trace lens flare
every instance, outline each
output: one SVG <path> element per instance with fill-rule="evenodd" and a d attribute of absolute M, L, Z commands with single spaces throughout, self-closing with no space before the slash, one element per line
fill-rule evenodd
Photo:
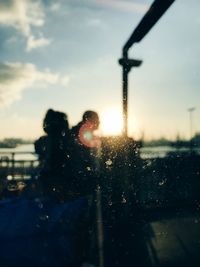
<path fill-rule="evenodd" d="M 101 143 L 100 138 L 98 136 L 94 135 L 94 127 L 91 123 L 87 122 L 86 123 L 82 125 L 79 131 L 79 139 L 80 143 L 89 148 L 96 148 L 100 147 Z"/>

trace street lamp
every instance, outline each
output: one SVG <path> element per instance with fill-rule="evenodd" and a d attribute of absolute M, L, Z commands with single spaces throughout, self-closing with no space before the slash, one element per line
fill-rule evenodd
<path fill-rule="evenodd" d="M 192 108 L 188 108 L 189 115 L 189 119 L 190 131 L 190 149 L 192 152 L 193 148 L 193 144 L 192 140 L 193 136 L 193 112 L 197 109 L 194 107 L 190 107 Z"/>
<path fill-rule="evenodd" d="M 153 27 L 166 11 L 172 4 L 175 0 L 155 0 L 151 6 L 129 38 L 125 44 L 122 49 L 122 57 L 123 58 L 119 59 L 119 63 L 122 67 L 122 71 L 123 91 L 123 115 L 124 123 L 123 134 L 126 138 L 127 137 L 128 127 L 128 74 L 130 71 L 132 67 L 139 67 L 143 61 L 139 60 L 131 59 L 128 56 L 128 52 L 131 47 L 136 43 L 139 43 Z"/>
<path fill-rule="evenodd" d="M 130 59 L 126 57 L 124 58 L 119 59 L 119 64 L 122 66 L 123 70 L 122 74 L 123 88 L 123 101 L 122 99 L 123 105 L 123 123 L 124 121 L 123 128 L 123 134 L 126 138 L 127 137 L 128 131 L 128 74 L 130 71 L 132 67 L 138 67 L 141 65 L 142 61 L 140 60 Z"/>

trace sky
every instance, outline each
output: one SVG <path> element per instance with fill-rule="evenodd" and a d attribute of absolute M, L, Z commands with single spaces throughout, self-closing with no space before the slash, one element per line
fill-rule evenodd
<path fill-rule="evenodd" d="M 22 0 L 0 0 L 0 139 L 7 137 L 18 137 L 35 139 L 42 134 L 42 121 L 47 109 L 51 108 L 66 112 L 71 126 L 79 122 L 84 111 L 90 109 L 97 111 L 102 121 L 109 115 L 109 110 L 122 110 L 122 70 L 118 63 L 122 51 L 122 47 L 153 1 L 147 0 Z M 200 0 L 176 0 L 174 3 L 144 39 L 130 50 L 129 57 L 143 60 L 142 66 L 131 71 L 129 75 L 129 135 L 137 139 L 142 136 L 146 139 L 151 139 L 163 137 L 174 139 L 178 135 L 183 138 L 190 138 L 190 124 L 188 108 L 196 107 L 192 113 L 193 127 L 193 134 L 200 131 L 200 40 L 200 19 L 199 15 L 200 5 Z"/>

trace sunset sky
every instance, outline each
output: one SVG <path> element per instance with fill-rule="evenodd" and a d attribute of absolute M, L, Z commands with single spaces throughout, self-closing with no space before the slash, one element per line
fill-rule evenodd
<path fill-rule="evenodd" d="M 47 109 L 52 108 L 66 112 L 71 126 L 79 122 L 83 112 L 88 109 L 92 109 L 98 112 L 102 121 L 114 108 L 120 114 L 122 108 L 121 69 L 118 63 L 123 45 L 139 22 L 153 1 L 147 0 L 43 0 L 0 0 L 0 138 L 11 137 L 35 138 L 42 134 L 42 120 Z M 137 138 L 143 135 L 148 139 L 162 137 L 175 138 L 178 133 L 181 137 L 189 138 L 189 115 L 188 108 L 195 107 L 193 114 L 193 126 L 194 132 L 200 132 L 200 18 L 199 14 L 200 6 L 200 0 L 177 0 L 145 38 L 131 49 L 129 57 L 144 60 L 140 68 L 132 70 L 129 76 L 129 135 Z"/>

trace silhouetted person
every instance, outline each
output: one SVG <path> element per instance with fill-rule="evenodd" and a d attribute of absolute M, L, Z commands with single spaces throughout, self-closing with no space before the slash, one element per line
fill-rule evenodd
<path fill-rule="evenodd" d="M 82 223 L 83 231 L 82 242 L 80 242 L 80 250 L 82 250 L 86 261 L 91 263 L 96 261 L 97 254 L 96 251 L 97 244 L 96 221 L 96 190 L 99 176 L 98 171 L 98 152 L 100 145 L 100 138 L 96 137 L 94 132 L 98 129 L 99 125 L 99 117 L 97 113 L 93 111 L 89 110 L 83 114 L 82 121 L 72 128 L 70 132 L 70 150 L 73 182 L 72 187 L 74 192 L 77 197 L 82 196 L 86 197 L 89 201 L 88 202 L 89 206 L 88 212 L 85 219 Z"/>
<path fill-rule="evenodd" d="M 100 145 L 100 139 L 94 135 L 94 131 L 98 129 L 99 125 L 99 118 L 97 113 L 89 110 L 83 114 L 82 121 L 72 128 L 70 132 L 70 138 L 71 140 L 70 145 L 72 160 L 72 171 L 74 179 L 74 188 L 80 195 L 84 195 L 91 194 L 95 188 L 97 181 L 96 173 L 97 169 L 97 156 L 98 148 Z"/>
<path fill-rule="evenodd" d="M 35 144 L 35 151 L 38 155 L 41 162 L 42 164 L 45 159 L 46 159 L 47 155 L 48 146 L 47 143 L 48 137 L 53 136 L 57 137 L 58 138 L 62 136 L 63 137 L 67 136 L 69 128 L 68 122 L 66 114 L 61 112 L 55 111 L 53 109 L 49 109 L 47 112 L 43 121 L 43 129 L 46 134 L 35 141 L 34 146 Z"/>
<path fill-rule="evenodd" d="M 43 128 L 46 134 L 46 135 L 39 138 L 35 143 L 35 150 L 39 157 L 41 168 L 40 178 L 44 192 L 49 195 L 54 195 L 60 197 L 64 196 L 66 190 L 67 192 L 68 182 L 68 177 L 66 177 L 67 170 L 69 164 L 67 154 L 67 146 L 68 130 L 69 130 L 67 117 L 65 113 L 60 112 L 49 109 L 46 114 L 43 123 Z"/>

